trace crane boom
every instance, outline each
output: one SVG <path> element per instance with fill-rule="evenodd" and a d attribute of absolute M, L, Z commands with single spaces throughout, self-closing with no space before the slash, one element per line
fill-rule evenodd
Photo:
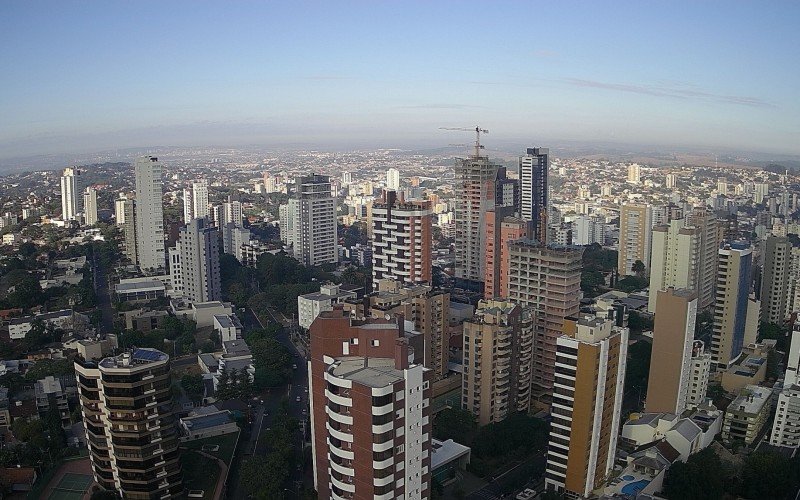
<path fill-rule="evenodd" d="M 480 157 L 480 149 L 485 148 L 480 143 L 480 134 L 483 133 L 485 134 L 490 132 L 486 129 L 483 129 L 478 126 L 474 128 L 466 128 L 444 127 L 438 127 L 442 130 L 465 131 L 473 131 L 476 133 L 475 148 L 475 157 Z"/>

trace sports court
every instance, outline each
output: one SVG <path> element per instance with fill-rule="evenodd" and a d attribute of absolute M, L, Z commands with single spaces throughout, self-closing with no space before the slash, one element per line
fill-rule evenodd
<path fill-rule="evenodd" d="M 47 500 L 82 500 L 93 480 L 91 475 L 72 473 L 69 472 L 64 474 L 56 486 L 53 487 Z"/>

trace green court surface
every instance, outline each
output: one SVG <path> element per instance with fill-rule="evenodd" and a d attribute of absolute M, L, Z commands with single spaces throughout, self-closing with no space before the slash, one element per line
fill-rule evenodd
<path fill-rule="evenodd" d="M 66 473 L 55 487 L 49 496 L 47 500 L 80 500 L 84 495 L 93 481 L 92 476 L 88 475 L 72 473 Z"/>

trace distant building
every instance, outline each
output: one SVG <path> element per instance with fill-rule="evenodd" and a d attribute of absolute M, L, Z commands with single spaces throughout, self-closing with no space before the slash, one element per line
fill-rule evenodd
<path fill-rule="evenodd" d="M 235 314 L 227 314 L 223 315 L 213 315 L 214 329 L 220 336 L 222 342 L 225 342 L 235 340 L 242 340 L 243 325 Z"/>
<path fill-rule="evenodd" d="M 791 255 L 791 244 L 786 237 L 769 236 L 764 242 L 763 253 L 764 264 L 762 273 L 760 294 L 761 306 L 761 321 L 772 323 L 782 323 L 787 316 L 787 310 Z"/>
<path fill-rule="evenodd" d="M 650 264 L 652 228 L 652 210 L 649 205 L 633 204 L 624 204 L 620 212 L 620 231 L 618 255 L 618 271 L 620 276 L 627 276 L 636 275 L 632 268 L 637 261 L 641 261 L 645 267 L 645 271 L 649 270 Z"/>
<path fill-rule="evenodd" d="M 95 225 L 98 220 L 97 190 L 92 187 L 87 187 L 83 195 L 83 208 L 85 223 L 87 225 Z"/>
<path fill-rule="evenodd" d="M 287 206 L 281 214 L 281 230 L 288 232 L 284 241 L 292 246 L 294 258 L 308 266 L 338 262 L 336 206 L 336 200 L 331 194 L 330 177 L 312 173 L 311 175 L 298 177 L 295 182 L 295 190 Z"/>
<path fill-rule="evenodd" d="M 357 294 L 355 292 L 336 284 L 325 284 L 320 287 L 320 292 L 307 294 L 298 296 L 298 324 L 303 328 L 308 329 L 313 321 L 321 312 L 332 310 L 332 306 L 350 298 L 356 298 Z"/>
<path fill-rule="evenodd" d="M 393 168 L 389 168 L 386 173 L 386 189 L 398 191 L 400 188 L 400 173 L 397 169 Z"/>
<path fill-rule="evenodd" d="M 166 266 L 166 255 L 164 239 L 163 211 L 162 168 L 156 157 L 148 156 L 136 158 L 135 165 L 136 204 L 136 239 L 138 263 L 140 268 L 145 271 L 152 272 L 163 270 Z"/>
<path fill-rule="evenodd" d="M 668 287 L 698 291 L 698 287 L 700 238 L 696 227 L 686 226 L 684 219 L 672 220 L 668 225 L 655 226 L 652 231 L 652 251 L 650 265 L 650 277 L 648 311 L 652 313 L 657 313 L 657 294 Z"/>
<path fill-rule="evenodd" d="M 53 376 L 48 376 L 39 380 L 34 384 L 34 388 L 37 408 L 41 416 L 45 416 L 48 412 L 53 411 L 59 415 L 63 427 L 68 427 L 70 424 L 70 412 L 66 394 L 62 387 L 61 381 Z"/>
<path fill-rule="evenodd" d="M 61 185 L 62 219 L 65 221 L 76 219 L 81 208 L 80 203 L 80 188 L 79 181 L 80 171 L 74 167 L 69 167 L 63 170 L 63 174 L 60 179 Z"/>
<path fill-rule="evenodd" d="M 519 217 L 531 222 L 531 231 L 530 238 L 547 244 L 547 216 L 549 208 L 549 199 L 548 178 L 550 165 L 549 148 L 527 148 L 526 154 L 519 159 L 519 174 L 521 203 L 519 209 Z"/>
<path fill-rule="evenodd" d="M 205 302 L 219 300 L 221 296 L 221 281 L 219 267 L 218 228 L 210 227 L 208 221 L 204 219 L 194 219 L 188 224 L 180 229 L 180 235 L 176 247 L 180 260 L 179 273 L 173 273 L 173 281 L 178 282 L 184 297 L 193 302 Z"/>

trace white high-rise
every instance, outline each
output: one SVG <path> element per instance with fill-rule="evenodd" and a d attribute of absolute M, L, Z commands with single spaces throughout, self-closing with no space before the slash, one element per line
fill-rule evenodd
<path fill-rule="evenodd" d="M 115 223 L 119 226 L 124 225 L 126 220 L 125 213 L 125 202 L 128 200 L 125 198 L 120 198 L 115 200 L 114 208 L 115 210 Z"/>
<path fill-rule="evenodd" d="M 394 168 L 389 168 L 386 174 L 386 188 L 393 190 L 399 190 L 400 186 L 400 171 Z"/>
<path fill-rule="evenodd" d="M 218 231 L 216 227 L 210 227 L 206 218 L 193 219 L 189 224 L 181 228 L 177 248 L 180 261 L 177 273 L 173 271 L 173 279 L 183 291 L 183 295 L 189 300 L 195 302 L 205 302 L 221 299 L 221 284 L 219 268 Z"/>
<path fill-rule="evenodd" d="M 98 220 L 97 190 L 92 187 L 87 187 L 83 195 L 84 214 L 85 224 L 90 226 L 96 224 Z"/>
<path fill-rule="evenodd" d="M 639 184 L 641 180 L 641 167 L 637 164 L 632 164 L 628 166 L 627 183 Z"/>
<path fill-rule="evenodd" d="M 208 201 L 208 181 L 204 179 L 192 183 L 192 189 L 186 188 L 183 190 L 184 204 L 184 221 L 187 225 L 192 219 L 199 218 L 204 218 L 209 216 Z"/>
<path fill-rule="evenodd" d="M 792 334 L 784 380 L 783 387 L 778 397 L 778 403 L 769 443 L 774 446 L 779 446 L 791 448 L 800 448 L 800 398 L 800 381 L 798 380 L 800 363 L 800 326 L 796 322 Z"/>
<path fill-rule="evenodd" d="M 69 167 L 64 169 L 63 175 L 61 177 L 62 220 L 75 220 L 80 209 L 79 178 L 80 172 L 77 168 Z"/>
<path fill-rule="evenodd" d="M 136 209 L 136 237 L 138 264 L 141 269 L 152 272 L 164 269 L 166 264 L 164 238 L 162 178 L 162 168 L 156 157 L 148 156 L 136 158 L 135 167 Z"/>
<path fill-rule="evenodd" d="M 683 218 L 671 221 L 669 225 L 659 225 L 652 229 L 652 250 L 648 310 L 656 314 L 657 294 L 668 287 L 683 289 L 697 290 L 700 241 L 698 230 L 694 227 L 687 227 Z"/>
<path fill-rule="evenodd" d="M 330 177 L 316 174 L 306 176 L 298 177 L 295 183 L 295 192 L 287 207 L 287 216 L 293 219 L 291 224 L 292 234 L 285 240 L 292 243 L 294 257 L 305 265 L 318 265 L 326 263 L 333 263 L 338 262 L 336 207 L 336 200 L 331 196 Z"/>

